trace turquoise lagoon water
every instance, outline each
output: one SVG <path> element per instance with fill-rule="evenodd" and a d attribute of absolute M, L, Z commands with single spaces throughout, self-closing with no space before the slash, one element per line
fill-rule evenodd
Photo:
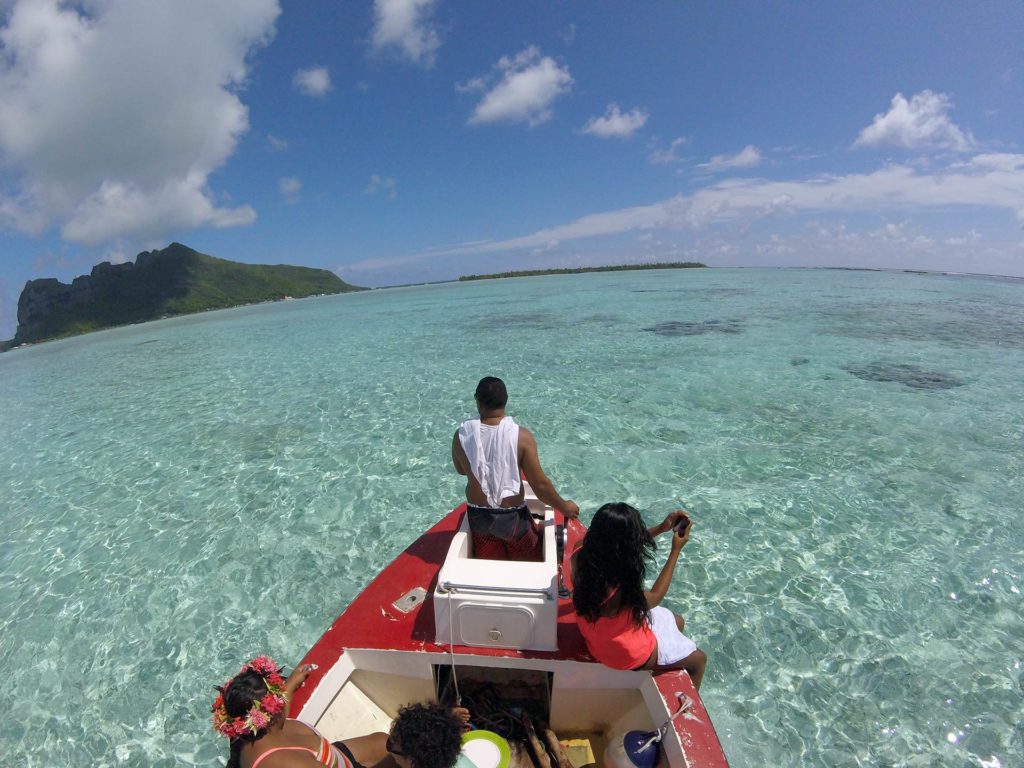
<path fill-rule="evenodd" d="M 0 729 L 0 752 L 11 765 L 175 766 L 223 762 L 227 746 L 208 727 L 212 688 L 256 652 L 293 665 L 374 574 L 459 499 L 460 483 L 449 466 L 450 437 L 481 374 L 499 374 L 510 384 L 510 412 L 537 434 L 543 462 L 563 494 L 579 501 L 585 522 L 607 500 L 628 500 L 654 522 L 682 502 L 696 523 L 668 599 L 711 658 L 703 693 L 731 763 L 739 766 L 1024 766 L 1024 525 L 1024 282 L 892 273 L 789 270 L 693 270 L 559 276 L 398 289 L 253 307 L 145 324 L 37 346 L 0 356 L 0 524 L 0 654 L 11 712 Z"/>

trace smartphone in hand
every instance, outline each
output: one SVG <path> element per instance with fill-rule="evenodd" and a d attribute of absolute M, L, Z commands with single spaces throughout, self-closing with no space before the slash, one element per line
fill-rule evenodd
<path fill-rule="evenodd" d="M 691 524 L 691 520 L 687 517 L 684 517 L 679 520 L 674 529 L 674 532 L 680 536 L 684 535 L 686 531 Z"/>

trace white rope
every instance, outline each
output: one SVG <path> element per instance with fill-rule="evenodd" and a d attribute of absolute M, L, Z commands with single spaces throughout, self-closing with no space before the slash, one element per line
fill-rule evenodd
<path fill-rule="evenodd" d="M 453 610 L 452 601 L 452 594 L 454 590 L 449 588 L 447 595 L 448 604 L 449 636 L 449 648 L 451 659 L 451 672 L 456 694 L 456 706 L 461 706 L 462 701 L 457 679 L 454 650 Z"/>
<path fill-rule="evenodd" d="M 675 719 L 684 713 L 689 711 L 693 703 L 692 699 L 684 693 L 677 691 L 675 694 L 679 703 L 679 707 L 675 713 L 660 727 L 648 741 L 637 749 L 637 752 L 642 752 L 654 744 L 661 741 L 666 736 L 669 727 Z"/>

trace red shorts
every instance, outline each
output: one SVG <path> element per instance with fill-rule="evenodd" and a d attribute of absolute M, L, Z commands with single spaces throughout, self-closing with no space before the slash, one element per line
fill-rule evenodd
<path fill-rule="evenodd" d="M 530 514 L 526 506 L 508 509 L 498 509 L 481 508 L 470 505 L 467 512 L 470 526 L 473 558 L 520 561 L 541 561 L 542 555 L 540 528 Z"/>

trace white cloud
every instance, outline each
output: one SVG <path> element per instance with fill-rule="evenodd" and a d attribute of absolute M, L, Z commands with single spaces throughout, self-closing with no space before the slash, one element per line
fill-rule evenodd
<path fill-rule="evenodd" d="M 276 151 L 284 151 L 289 148 L 289 144 L 287 140 L 268 134 L 267 139 L 270 148 Z"/>
<path fill-rule="evenodd" d="M 649 114 L 638 107 L 627 113 L 622 113 L 618 105 L 613 103 L 608 105 L 605 115 L 600 117 L 591 117 L 581 131 L 602 138 L 629 138 L 646 123 Z"/>
<path fill-rule="evenodd" d="M 440 34 L 428 23 L 436 7 L 436 0 L 374 0 L 374 26 L 372 34 L 372 43 L 374 51 L 397 50 L 399 54 L 412 62 L 425 67 L 432 67 L 435 61 L 436 53 L 441 44 Z"/>
<path fill-rule="evenodd" d="M 952 237 L 946 238 L 945 243 L 948 245 L 967 245 L 975 243 L 981 239 L 981 235 L 973 228 L 966 233 L 966 235 L 958 237 Z"/>
<path fill-rule="evenodd" d="M 821 176 L 803 180 L 777 181 L 756 178 L 723 180 L 689 195 L 679 195 L 656 203 L 593 214 L 516 238 L 431 251 L 431 256 L 456 254 L 491 253 L 542 246 L 553 239 L 563 242 L 585 238 L 664 229 L 698 230 L 727 222 L 750 222 L 781 211 L 789 214 L 847 214 L 875 212 L 887 215 L 895 211 L 907 212 L 945 209 L 951 207 L 978 207 L 1024 214 L 1024 163 L 1010 171 L 990 168 L 983 163 L 969 163 L 926 174 L 906 165 L 889 166 L 872 173 L 837 176 Z"/>
<path fill-rule="evenodd" d="M 125 250 L 124 244 L 119 242 L 114 244 L 105 251 L 103 256 L 103 260 L 115 264 L 120 264 L 125 263 L 133 259 L 134 255 Z"/>
<path fill-rule="evenodd" d="M 305 69 L 298 70 L 293 77 L 293 85 L 299 92 L 312 97 L 323 97 L 331 88 L 330 74 L 326 67 L 313 67 Z"/>
<path fill-rule="evenodd" d="M 560 244 L 557 239 L 551 239 L 542 246 L 533 249 L 532 254 L 537 255 L 557 250 Z"/>
<path fill-rule="evenodd" d="M 464 83 L 457 83 L 455 87 L 457 92 L 464 93 L 479 93 L 486 90 L 488 82 L 487 78 L 481 76 L 470 79 Z"/>
<path fill-rule="evenodd" d="M 889 222 L 882 227 L 869 233 L 871 237 L 896 242 L 906 242 L 909 238 L 907 232 L 909 221 L 905 221 L 897 223 Z"/>
<path fill-rule="evenodd" d="M 497 82 L 483 97 L 468 121 L 471 125 L 498 121 L 527 122 L 532 126 L 543 123 L 552 116 L 551 105 L 556 98 L 570 91 L 573 81 L 568 68 L 561 66 L 551 57 L 542 57 L 537 47 L 529 46 L 514 57 L 503 56 L 496 65 Z M 482 89 L 487 82 L 494 82 L 494 77 L 472 79 L 469 86 L 459 86 L 463 91 L 471 88 Z"/>
<path fill-rule="evenodd" d="M 667 149 L 661 149 L 655 140 L 650 144 L 651 152 L 648 160 L 653 164 L 671 164 L 679 162 L 681 159 L 677 153 L 678 149 L 690 143 L 690 137 L 678 137 L 672 141 Z"/>
<path fill-rule="evenodd" d="M 0 225 L 36 234 L 55 221 L 61 225 L 64 238 L 92 246 L 121 235 L 142 239 L 203 226 L 225 227 L 253 222 L 256 213 L 249 207 L 219 208 L 208 185 L 209 175 L 228 160 L 248 126 L 248 111 L 236 92 L 246 79 L 248 55 L 271 38 L 279 11 L 277 0 L 227 0 L 217 3 L 143 3 L 132 0 L 109 0 L 72 6 L 53 0 L 17 0 L 0 33 L 0 161 L 11 183 L 0 195 Z"/>
<path fill-rule="evenodd" d="M 104 180 L 96 191 L 77 203 L 72 214 L 62 226 L 61 232 L 64 239 L 89 245 L 96 245 L 121 236 L 151 237 L 158 233 L 204 226 L 223 228 L 248 224 L 255 220 L 255 212 L 248 206 L 231 209 L 217 209 L 205 192 L 206 173 L 191 172 L 182 179 L 172 179 L 158 187 L 144 187 L 132 182 Z"/>
<path fill-rule="evenodd" d="M 714 261 L 716 266 L 767 264 L 778 266 L 827 266 L 890 269 L 894 268 L 1018 275 L 1022 274 L 1020 264 L 1021 253 L 1012 242 L 1002 242 L 970 232 L 963 238 L 953 238 L 943 241 L 909 231 L 910 225 L 905 225 L 904 237 L 886 238 L 884 230 L 855 231 L 846 223 L 809 222 L 805 231 L 771 236 L 752 245 L 756 260 L 749 259 L 750 248 L 744 246 L 736 259 Z M 699 260 L 704 249 L 696 249 L 695 257 Z"/>
<path fill-rule="evenodd" d="M 973 157 L 970 162 L 974 165 L 1009 172 L 1015 171 L 1024 167 L 1024 154 L 998 153 L 990 153 L 986 154 L 980 154 Z"/>
<path fill-rule="evenodd" d="M 911 97 L 909 101 L 899 92 L 893 97 L 889 112 L 875 115 L 872 124 L 861 131 L 854 143 L 854 147 L 896 146 L 910 149 L 937 148 L 968 152 L 976 144 L 970 132 L 964 132 L 951 121 L 947 114 L 953 105 L 948 95 L 926 90 Z"/>
<path fill-rule="evenodd" d="M 1 332 L 6 336 L 9 332 L 13 337 L 13 332 L 17 326 L 17 308 L 18 298 L 14 293 L 13 286 L 9 285 L 7 281 L 0 277 L 0 329 L 5 329 Z"/>
<path fill-rule="evenodd" d="M 282 177 L 279 181 L 279 191 L 287 204 L 293 204 L 298 201 L 298 197 L 303 185 L 301 181 L 298 177 Z"/>
<path fill-rule="evenodd" d="M 364 194 L 371 195 L 381 194 L 392 200 L 396 199 L 397 195 L 397 181 L 391 177 L 383 177 L 377 174 L 373 174 L 368 185 L 364 190 Z"/>
<path fill-rule="evenodd" d="M 343 277 L 350 274 L 364 273 L 391 269 L 413 265 L 421 261 L 425 258 L 421 253 L 408 255 L 370 259 L 342 265 L 335 269 L 336 274 Z"/>
<path fill-rule="evenodd" d="M 697 166 L 709 172 L 718 172 L 738 168 L 748 168 L 757 166 L 762 160 L 760 150 L 752 145 L 748 145 L 740 151 L 731 155 L 723 154 L 714 156 L 706 163 Z"/>

